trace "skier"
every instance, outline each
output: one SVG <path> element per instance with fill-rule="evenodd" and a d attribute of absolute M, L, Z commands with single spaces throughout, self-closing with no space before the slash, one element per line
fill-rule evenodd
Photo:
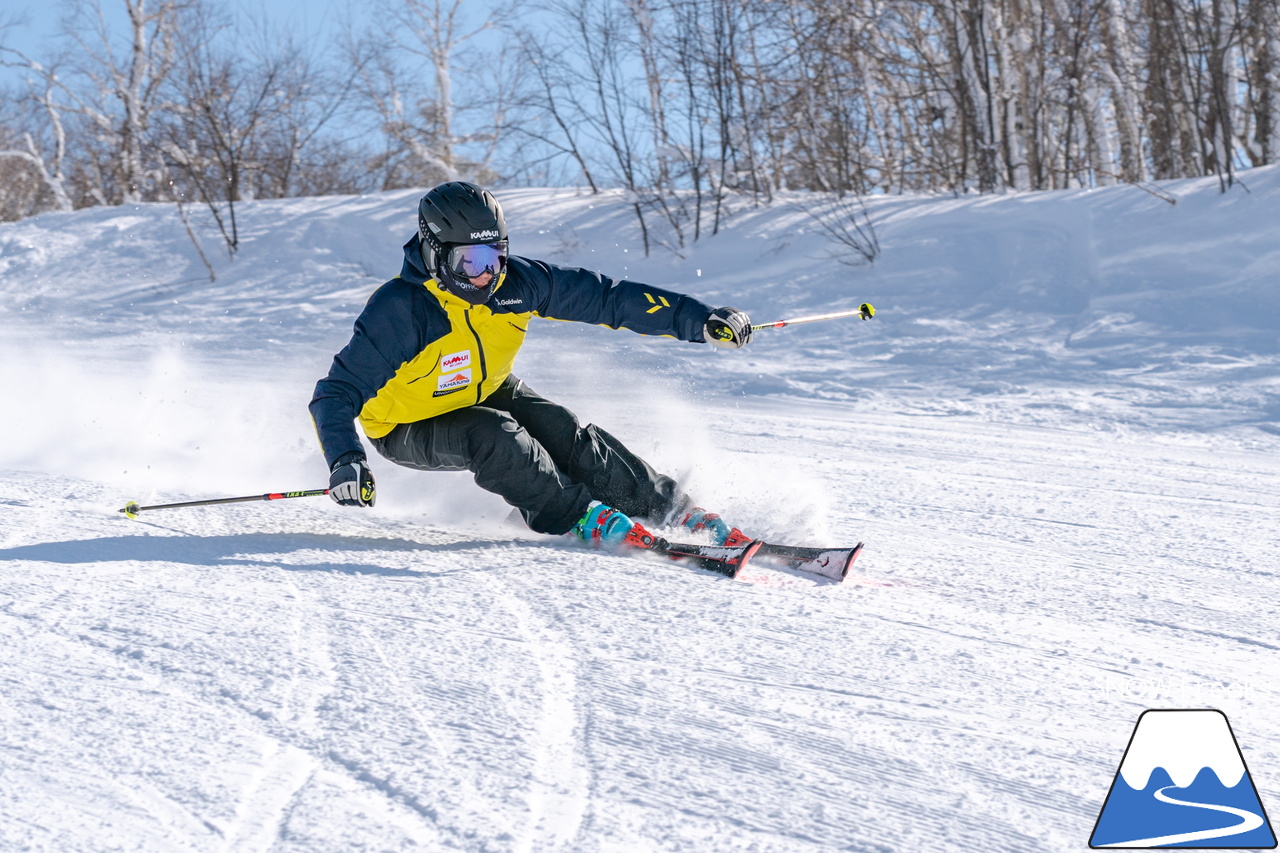
<path fill-rule="evenodd" d="M 577 321 L 732 348 L 744 346 L 752 338 L 748 314 L 732 307 L 714 309 L 693 297 L 639 283 L 508 254 L 508 232 L 502 208 L 492 193 L 469 182 L 449 182 L 431 189 L 418 204 L 418 233 L 405 244 L 402 273 L 375 290 L 355 324 L 354 334 L 315 389 L 310 409 L 330 473 L 330 495 L 342 506 L 373 506 L 376 484 L 352 421 L 357 420 L 377 452 L 394 463 L 419 470 L 471 471 L 478 485 L 518 508 L 531 530 L 551 534 L 571 533 L 590 544 L 615 546 L 646 532 L 631 517 L 661 526 L 679 522 L 693 532 L 706 532 L 716 544 L 741 544 L 750 540 L 714 514 L 697 507 L 671 477 L 660 474 L 598 425 L 581 426 L 573 412 L 538 395 L 511 372 L 532 317 Z"/>

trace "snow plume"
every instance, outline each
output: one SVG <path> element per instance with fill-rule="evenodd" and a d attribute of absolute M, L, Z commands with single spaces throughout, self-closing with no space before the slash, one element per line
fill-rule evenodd
<path fill-rule="evenodd" d="M 736 355 L 666 339 L 639 339 L 628 333 L 567 324 L 535 322 L 517 372 L 534 390 L 574 410 L 582 424 L 593 423 L 619 438 L 657 470 L 676 479 L 698 505 L 721 514 L 732 524 L 764 536 L 803 537 L 819 543 L 828 533 L 824 520 L 832 501 L 821 470 L 799 456 L 777 435 L 794 436 L 797 411 L 808 404 L 784 405 L 766 415 L 737 406 L 719 375 L 722 364 Z M 735 424 L 732 437 L 723 432 L 726 424 Z M 846 431 L 836 444 L 848 439 Z"/>
<path fill-rule="evenodd" d="M 5 467 L 110 483 L 122 501 L 130 498 L 144 504 L 327 487 L 328 475 L 307 407 L 315 382 L 324 371 L 311 362 L 293 363 L 268 357 L 258 362 L 203 360 L 176 346 L 114 348 L 42 345 L 32 348 L 5 347 L 2 355 L 16 399 L 39 401 L 34 420 L 15 416 L 0 425 L 0 442 L 8 449 Z M 495 527 L 508 516 L 509 506 L 474 487 L 468 474 L 424 474 L 387 464 L 366 444 L 378 479 L 379 503 L 369 516 L 416 518 L 430 524 Z"/>
<path fill-rule="evenodd" d="M 21 347 L 9 342 L 3 347 L 10 397 L 20 404 L 0 428 L 0 442 L 7 448 L 8 467 L 104 481 L 126 489 L 135 499 L 242 491 L 250 492 L 313 487 L 325 470 L 303 438 L 308 437 L 306 383 L 297 375 L 282 383 L 281 369 L 247 374 L 243 366 L 193 361 L 178 346 L 142 350 L 130 347 L 41 344 Z"/>

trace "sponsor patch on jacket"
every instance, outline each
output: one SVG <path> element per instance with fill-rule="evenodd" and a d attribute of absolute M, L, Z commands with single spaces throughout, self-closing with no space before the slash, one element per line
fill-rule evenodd
<path fill-rule="evenodd" d="M 443 396 L 461 390 L 472 382 L 472 369 L 467 368 L 459 371 L 446 373 L 439 378 L 437 391 L 433 392 L 433 397 Z"/>
<path fill-rule="evenodd" d="M 467 350 L 443 356 L 440 362 L 440 368 L 442 373 L 448 373 L 470 367 L 471 361 L 471 352 Z"/>

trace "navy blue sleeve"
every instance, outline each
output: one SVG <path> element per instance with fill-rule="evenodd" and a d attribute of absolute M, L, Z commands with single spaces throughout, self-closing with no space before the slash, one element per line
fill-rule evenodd
<path fill-rule="evenodd" d="M 704 342 L 704 326 L 712 308 L 696 298 L 638 282 L 614 279 L 582 268 L 564 267 L 516 256 L 509 258 L 510 273 L 519 276 L 527 285 L 535 303 L 535 312 L 541 317 L 604 325 L 615 329 L 624 328 L 646 335 L 666 335 L 690 342 Z"/>
<path fill-rule="evenodd" d="M 352 339 L 334 358 L 329 374 L 317 383 L 309 408 L 327 464 L 331 467 L 338 458 L 351 451 L 364 451 L 353 421 L 367 401 L 373 398 L 405 362 L 416 356 L 428 343 L 421 308 L 414 310 L 420 287 L 398 279 L 394 279 L 376 290 L 356 321 Z"/>

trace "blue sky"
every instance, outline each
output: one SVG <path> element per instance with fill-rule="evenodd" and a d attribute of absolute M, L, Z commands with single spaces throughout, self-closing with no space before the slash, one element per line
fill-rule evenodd
<path fill-rule="evenodd" d="M 331 13 L 335 5 L 346 7 L 351 4 L 337 4 L 331 0 L 258 0 L 252 4 L 240 3 L 229 4 L 233 10 L 248 11 L 263 11 L 279 23 L 287 23 L 307 29 L 323 28 L 334 17 Z M 6 0 L 6 14 L 12 17 L 21 16 L 28 18 L 31 23 L 24 31 L 35 37 L 52 34 L 65 7 L 65 3 L 46 0 Z M 109 14 L 123 8 L 123 3 L 111 0 L 101 0 L 104 9 Z"/>
<path fill-rule="evenodd" d="M 252 3 L 226 3 L 236 16 L 264 14 L 276 24 L 285 26 L 295 33 L 308 33 L 314 37 L 327 38 L 340 19 L 339 10 L 351 8 L 351 3 L 340 3 L 335 0 L 256 0 Z M 32 55 L 38 57 L 46 53 L 44 48 L 57 33 L 59 19 L 64 13 L 67 4 L 53 0 L 5 0 L 0 21 L 11 21 L 23 17 L 27 22 L 10 30 L 7 41 Z M 118 0 L 99 0 L 108 17 L 118 14 L 122 26 L 124 20 L 123 3 Z M 0 84 L 9 85 L 19 82 L 23 79 L 21 72 L 0 67 Z"/>

